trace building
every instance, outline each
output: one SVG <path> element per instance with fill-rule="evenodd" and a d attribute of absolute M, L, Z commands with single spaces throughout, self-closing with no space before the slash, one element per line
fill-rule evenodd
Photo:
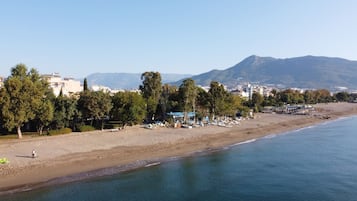
<path fill-rule="evenodd" d="M 4 84 L 4 78 L 0 76 L 0 88 L 2 88 Z"/>
<path fill-rule="evenodd" d="M 70 96 L 80 92 L 83 90 L 83 87 L 80 82 L 72 78 L 63 78 L 58 74 L 60 73 L 54 73 L 52 74 L 46 74 L 42 75 L 42 78 L 46 80 L 48 80 L 47 81 L 52 89 L 53 89 L 53 92 L 57 97 L 62 89 L 62 91 L 63 95 L 68 96 Z"/>
<path fill-rule="evenodd" d="M 273 88 L 267 86 L 259 85 L 253 85 L 249 83 L 242 85 L 238 85 L 237 87 L 230 91 L 233 94 L 239 95 L 242 97 L 248 99 L 246 100 L 251 100 L 254 93 L 257 93 L 263 96 L 267 97 L 270 95 Z"/>

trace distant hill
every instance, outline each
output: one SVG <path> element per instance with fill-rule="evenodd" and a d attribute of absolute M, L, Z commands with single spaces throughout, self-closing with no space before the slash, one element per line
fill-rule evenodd
<path fill-rule="evenodd" d="M 142 84 L 141 75 L 142 74 L 136 73 L 95 73 L 88 76 L 87 77 L 87 81 L 89 86 L 96 85 L 106 86 L 112 89 L 138 89 L 140 84 Z M 193 75 L 187 74 L 161 74 L 163 84 L 164 83 L 166 83 L 175 82 L 179 80 L 187 77 L 191 77 Z"/>
<path fill-rule="evenodd" d="M 352 61 L 340 58 L 310 56 L 282 59 L 278 59 L 270 57 L 261 57 L 253 55 L 253 56 L 248 57 L 239 63 L 225 70 L 214 70 L 201 74 L 192 77 L 198 85 L 208 86 L 212 80 L 220 82 L 230 87 L 232 87 L 243 82 L 255 82 L 263 84 L 267 84 L 282 85 L 286 87 L 313 88 L 320 88 L 333 89 L 336 87 L 346 87 L 350 89 L 357 89 L 357 61 Z M 174 83 L 178 85 L 182 82 L 181 81 Z"/>

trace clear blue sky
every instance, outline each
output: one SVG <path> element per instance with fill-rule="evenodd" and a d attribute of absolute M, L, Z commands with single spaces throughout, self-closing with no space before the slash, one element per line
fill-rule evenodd
<path fill-rule="evenodd" d="M 30 67 L 34 67 L 42 73 L 58 72 L 65 76 L 81 78 L 96 72 L 128 72 L 140 73 L 153 70 L 163 73 L 185 73 L 198 74 L 214 69 L 224 69 L 234 65 L 251 54 L 284 58 L 308 55 L 340 57 L 357 61 L 357 0 L 351 0 L 164 0 L 160 1 L 156 0 L 82 0 L 0 0 L 0 75 L 8 76 L 11 68 L 20 62 Z"/>

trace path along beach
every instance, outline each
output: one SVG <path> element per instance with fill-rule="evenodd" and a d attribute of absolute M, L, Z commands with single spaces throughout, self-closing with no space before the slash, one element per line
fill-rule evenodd
<path fill-rule="evenodd" d="M 123 130 L 114 132 L 110 131 L 98 131 L 83 133 L 73 133 L 68 135 L 27 138 L 20 140 L 0 140 L 0 157 L 6 157 L 11 163 L 0 165 L 0 194 L 35 188 L 44 185 L 48 185 L 57 178 L 64 178 L 70 175 L 79 175 L 86 178 L 87 173 L 106 168 L 115 167 L 134 167 L 129 164 L 135 164 L 148 165 L 144 162 L 158 161 L 171 157 L 180 157 L 187 156 L 200 151 L 207 151 L 217 149 L 249 140 L 260 138 L 272 134 L 277 134 L 290 131 L 347 116 L 357 115 L 357 104 L 351 103 L 331 103 L 315 105 L 316 111 L 311 115 L 267 114 L 263 113 L 256 114 L 256 118 L 242 121 L 240 125 L 229 128 L 225 127 L 211 126 L 190 129 L 184 128 L 168 128 L 146 129 L 140 126 L 129 127 Z M 36 150 L 37 158 L 31 158 L 32 150 Z"/>

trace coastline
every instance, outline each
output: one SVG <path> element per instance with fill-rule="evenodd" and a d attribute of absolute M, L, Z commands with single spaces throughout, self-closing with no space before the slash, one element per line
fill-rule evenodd
<path fill-rule="evenodd" d="M 34 138 L 30 139 L 1 141 L 0 148 L 1 157 L 6 157 L 10 160 L 9 164 L 0 166 L 0 194 L 29 190 L 49 185 L 80 180 L 90 177 L 109 175 L 154 164 L 172 158 L 179 158 L 192 155 L 196 153 L 218 150 L 228 146 L 233 146 L 250 140 L 257 139 L 273 134 L 279 134 L 307 127 L 328 121 L 357 114 L 357 104 L 349 103 L 331 103 L 315 105 L 316 111 L 313 115 L 307 116 L 272 114 L 257 114 L 257 118 L 241 122 L 241 125 L 230 128 L 211 126 L 201 128 L 185 129 L 161 128 L 150 130 L 139 127 L 128 128 L 119 132 L 100 131 L 78 134 L 74 134 L 59 136 Z M 29 157 L 31 150 L 35 147 L 39 154 L 39 158 L 33 159 Z"/>

